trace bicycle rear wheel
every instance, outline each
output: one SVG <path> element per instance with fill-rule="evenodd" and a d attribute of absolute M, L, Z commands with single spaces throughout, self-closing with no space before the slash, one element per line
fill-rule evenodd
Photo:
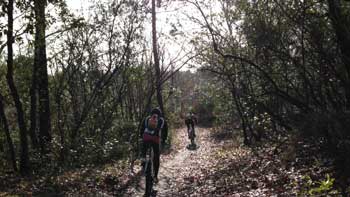
<path fill-rule="evenodd" d="M 150 197 L 152 193 L 153 183 L 153 178 L 151 173 L 151 169 L 148 169 L 146 172 L 146 193 L 145 191 L 146 197 Z"/>
<path fill-rule="evenodd" d="M 194 138 L 192 136 L 191 141 L 191 145 L 194 146 L 195 144 Z"/>
<path fill-rule="evenodd" d="M 145 185 L 145 195 L 146 197 L 150 197 L 152 195 L 153 187 L 153 180 L 154 182 L 153 175 L 153 151 L 151 147 L 147 152 L 147 160 L 145 166 Z"/>

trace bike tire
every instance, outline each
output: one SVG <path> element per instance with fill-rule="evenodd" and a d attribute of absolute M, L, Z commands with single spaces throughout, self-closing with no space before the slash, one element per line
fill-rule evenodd
<path fill-rule="evenodd" d="M 151 171 L 151 169 L 148 169 L 146 175 L 146 197 L 147 197 L 151 196 L 152 192 L 153 184 L 153 179 Z"/>
<path fill-rule="evenodd" d="M 153 159 L 151 158 L 146 162 L 145 167 L 145 196 L 148 197 L 152 196 L 153 186 Z M 151 155 L 153 154 L 151 151 Z"/>

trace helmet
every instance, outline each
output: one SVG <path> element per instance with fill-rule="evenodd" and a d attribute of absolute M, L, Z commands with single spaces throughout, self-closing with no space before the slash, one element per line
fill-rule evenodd
<path fill-rule="evenodd" d="M 153 110 L 152 108 L 151 114 L 158 114 L 156 115 L 161 116 L 161 110 L 158 108 L 154 108 Z"/>

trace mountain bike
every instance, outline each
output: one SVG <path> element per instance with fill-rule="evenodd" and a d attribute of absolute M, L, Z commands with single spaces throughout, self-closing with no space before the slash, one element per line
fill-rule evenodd
<path fill-rule="evenodd" d="M 153 160 L 154 154 L 152 146 L 148 146 L 147 148 L 145 162 L 144 167 L 145 173 L 145 197 L 149 197 L 153 195 L 155 191 L 154 189 L 153 191 L 154 175 L 154 169 Z"/>

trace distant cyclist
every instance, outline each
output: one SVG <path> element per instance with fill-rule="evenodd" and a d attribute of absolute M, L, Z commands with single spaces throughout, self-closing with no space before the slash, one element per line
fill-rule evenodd
<path fill-rule="evenodd" d="M 141 136 L 143 142 L 141 154 L 142 158 L 142 165 L 144 168 L 145 161 L 144 159 L 146 155 L 147 148 L 150 146 L 153 148 L 154 156 L 154 160 L 153 160 L 155 176 L 154 181 L 156 184 L 158 181 L 158 174 L 160 163 L 160 142 L 165 143 L 167 136 L 168 129 L 167 124 L 165 120 L 162 116 L 162 112 L 159 108 L 155 108 L 151 111 L 150 115 L 143 120 L 142 125 L 140 131 L 140 138 Z"/>
<path fill-rule="evenodd" d="M 191 128 L 193 132 L 193 136 L 196 137 L 195 133 L 195 129 L 194 127 L 196 123 L 197 125 L 197 119 L 195 115 L 194 115 L 192 111 L 191 111 L 186 115 L 185 119 L 185 123 L 187 127 L 187 129 L 189 132 Z M 190 139 L 190 136 L 189 137 Z"/>

